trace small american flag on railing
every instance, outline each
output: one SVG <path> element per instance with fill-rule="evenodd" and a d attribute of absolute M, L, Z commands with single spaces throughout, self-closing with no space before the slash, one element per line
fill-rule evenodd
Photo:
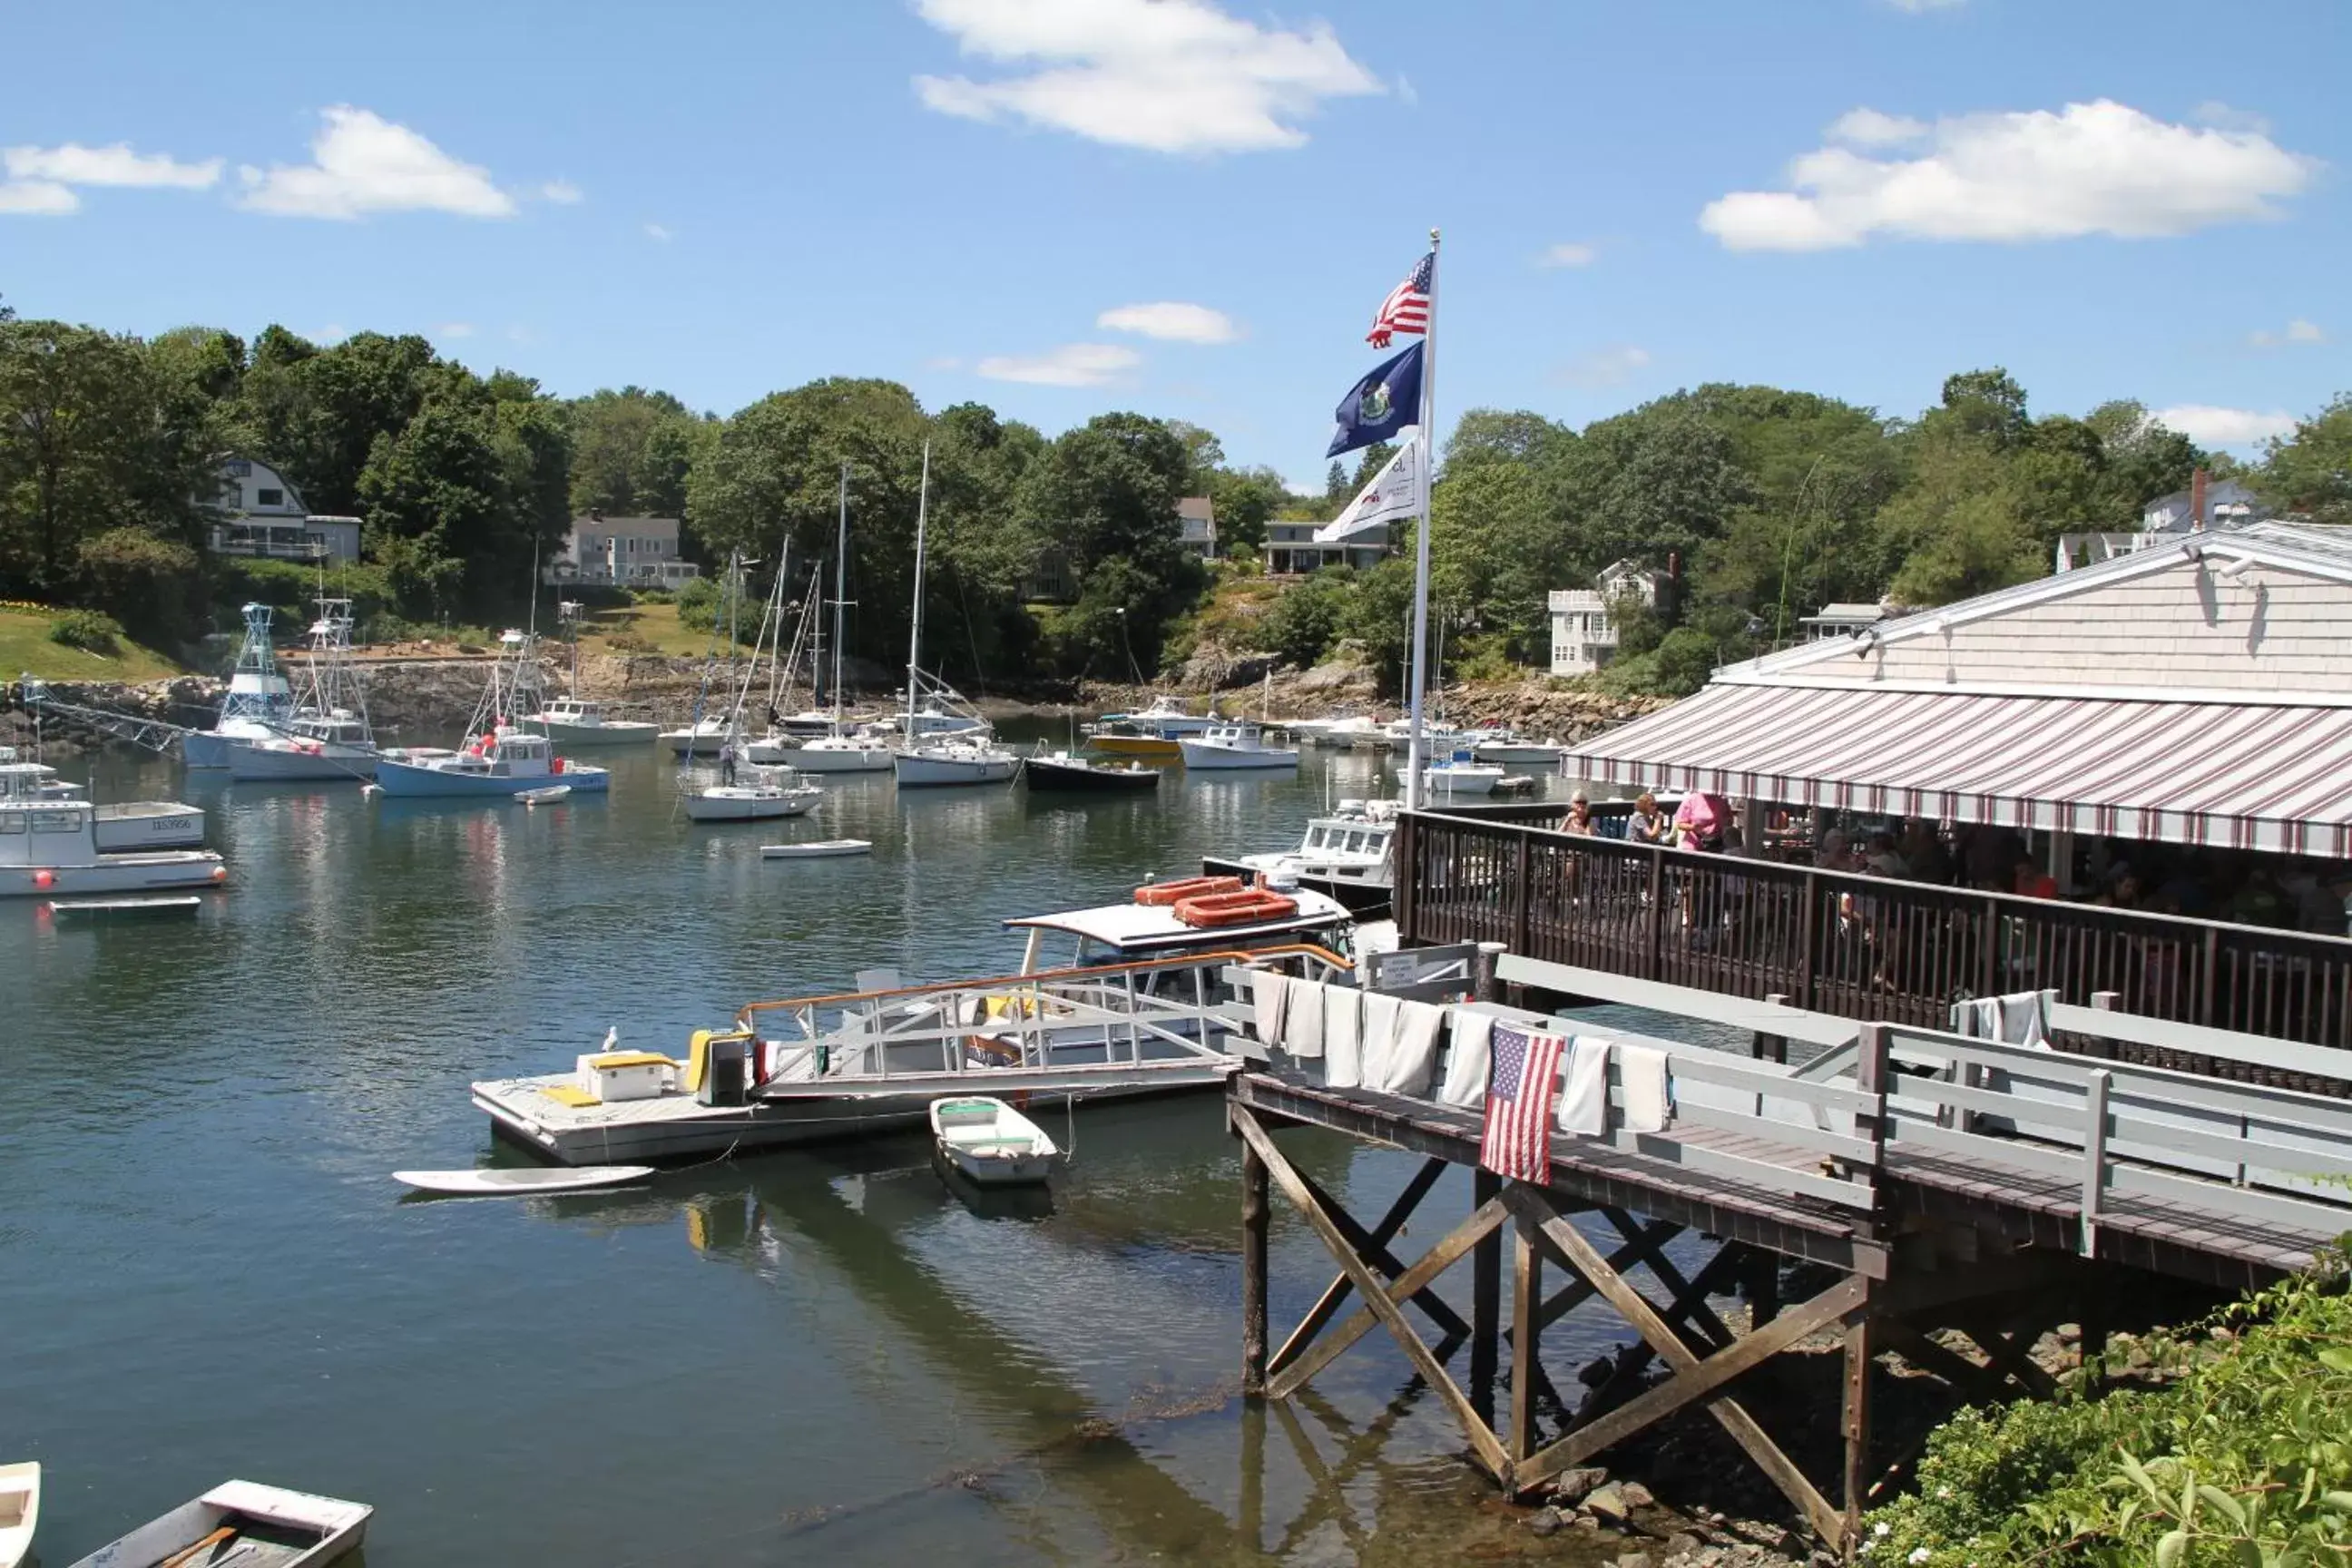
<path fill-rule="evenodd" d="M 1549 1178 L 1549 1133 L 1558 1091 L 1558 1068 L 1566 1039 L 1559 1035 L 1527 1031 L 1497 1023 L 1491 1035 L 1492 1062 L 1480 1155 L 1481 1166 L 1513 1180 L 1541 1183 Z"/>

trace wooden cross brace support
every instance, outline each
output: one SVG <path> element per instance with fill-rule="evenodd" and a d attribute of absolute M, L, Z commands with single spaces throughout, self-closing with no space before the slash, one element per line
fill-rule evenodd
<path fill-rule="evenodd" d="M 1368 1232 L 1306 1173 L 1298 1173 L 1300 1180 L 1360 1255 L 1392 1279 L 1405 1269 L 1387 1247 L 1442 1173 L 1446 1162 L 1433 1158 L 1426 1163 L 1373 1230 Z M 1270 1372 L 1280 1372 L 1302 1352 L 1344 1302 L 1354 1288 L 1344 1272 L 1334 1280 L 1268 1363 Z M 1451 1340 L 1470 1338 L 1471 1327 L 1435 1291 L 1424 1289 L 1411 1298 Z"/>
<path fill-rule="evenodd" d="M 1235 1103 L 1228 1108 L 1234 1129 L 1265 1168 L 1273 1183 L 1315 1230 L 1364 1302 L 1365 1310 L 1353 1314 L 1268 1386 L 1269 1396 L 1284 1399 L 1376 1322 L 1387 1328 L 1420 1375 L 1438 1394 L 1461 1425 L 1479 1461 L 1500 1479 L 1508 1480 L 1509 1461 L 1502 1444 L 1404 1317 L 1402 1306 L 1506 1219 L 1500 1198 L 1484 1205 L 1400 1277 L 1391 1291 L 1378 1279 L 1269 1135 L 1248 1109 Z"/>
<path fill-rule="evenodd" d="M 1777 1318 L 1773 1322 L 1702 1360 L 1631 1284 L 1571 1226 L 1557 1215 L 1538 1189 L 1514 1184 L 1502 1196 L 1510 1212 L 1531 1222 L 1632 1325 L 1674 1373 L 1669 1380 L 1512 1466 L 1505 1483 L 1518 1491 L 1566 1470 L 1696 1400 L 1706 1403 L 1710 1414 L 1793 1502 L 1822 1538 L 1834 1542 L 1848 1538 L 1847 1521 L 1724 1388 L 1732 1380 L 1811 1333 L 1832 1323 L 1862 1320 L 1868 1305 L 1868 1282 L 1853 1276 Z"/>

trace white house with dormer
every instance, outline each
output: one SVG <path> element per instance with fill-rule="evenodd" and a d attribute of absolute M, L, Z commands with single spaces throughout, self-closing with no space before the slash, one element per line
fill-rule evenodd
<path fill-rule="evenodd" d="M 1620 635 L 1612 619 L 1612 606 L 1628 595 L 1654 608 L 1667 575 L 1627 557 L 1604 569 L 1595 579 L 1595 588 L 1552 590 L 1548 598 L 1551 629 L 1549 673 L 1559 678 L 1593 674 L 1615 656 Z"/>
<path fill-rule="evenodd" d="M 359 559 L 362 520 L 355 517 L 312 514 L 292 481 L 268 462 L 234 455 L 222 462 L 215 495 L 204 503 L 212 519 L 207 541 L 214 554 L 344 564 Z"/>

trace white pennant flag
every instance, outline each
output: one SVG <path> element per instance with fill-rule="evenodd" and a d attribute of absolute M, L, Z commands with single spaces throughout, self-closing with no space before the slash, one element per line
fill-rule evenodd
<path fill-rule="evenodd" d="M 1318 529 L 1312 539 L 1317 543 L 1344 542 L 1402 518 L 1416 516 L 1418 508 L 1418 439 L 1408 440 L 1334 521 Z"/>

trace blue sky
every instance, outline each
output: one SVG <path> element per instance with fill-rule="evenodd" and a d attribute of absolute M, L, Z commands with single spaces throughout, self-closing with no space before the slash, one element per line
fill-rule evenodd
<path fill-rule="evenodd" d="M 635 381 L 719 412 L 824 374 L 896 377 L 933 407 L 974 398 L 1052 431 L 1126 406 L 1210 426 L 1234 458 L 1318 484 L 1331 405 L 1373 357 L 1361 334 L 1434 223 L 1444 227 L 1436 368 L 1441 424 L 1468 405 L 1529 407 L 1578 425 L 1701 381 L 1770 381 L 1910 415 L 1957 369 L 2005 363 L 2044 413 L 2135 395 L 2210 443 L 2244 443 L 2352 385 L 2345 271 L 2352 10 L 2340 0 L 2269 0 L 2258 7 L 2143 0 L 1701 0 L 1659 6 L 1583 0 L 1360 1 L 1276 14 L 1222 0 L 866 0 L 855 5 L 423 4 L 396 6 L 116 5 L 16 8 L 9 53 L 58 68 L 13 71 L 0 120 L 0 295 L 20 310 L 144 332 L 185 323 L 422 332 L 476 367 L 511 366 L 565 395 Z"/>

